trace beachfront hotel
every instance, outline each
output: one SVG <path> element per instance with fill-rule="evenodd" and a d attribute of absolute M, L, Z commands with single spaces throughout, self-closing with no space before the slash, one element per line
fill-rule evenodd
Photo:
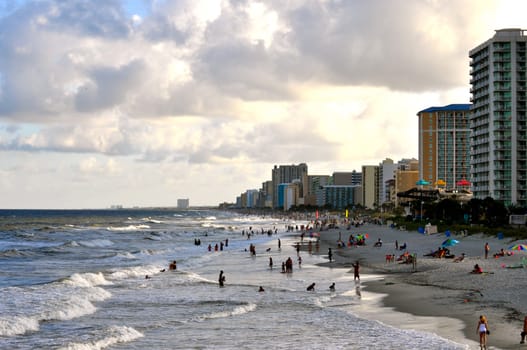
<path fill-rule="evenodd" d="M 275 166 L 272 170 L 272 184 L 273 188 L 272 201 L 272 208 L 283 208 L 286 197 L 284 197 L 283 191 L 278 190 L 285 187 L 285 185 L 291 183 L 296 180 L 297 181 L 301 181 L 308 172 L 308 168 L 305 163 L 301 163 L 297 165 L 285 165 Z M 304 193 L 301 189 L 298 193 Z"/>
<path fill-rule="evenodd" d="M 470 174 L 470 136 L 471 132 L 469 123 L 470 119 L 470 104 L 451 104 L 443 107 L 431 107 L 418 112 L 418 130 L 419 174 L 421 178 L 433 185 L 439 183 L 447 189 L 455 189 L 458 182 L 463 179 L 469 180 Z"/>
<path fill-rule="evenodd" d="M 526 74 L 527 70 L 527 40 L 526 31 L 521 29 L 502 29 L 496 31 L 494 36 L 470 51 L 471 101 L 472 102 L 470 124 L 472 130 L 471 143 L 471 160 L 472 190 L 476 198 L 491 197 L 507 205 L 514 204 L 521 206 L 527 206 L 527 84 Z"/>

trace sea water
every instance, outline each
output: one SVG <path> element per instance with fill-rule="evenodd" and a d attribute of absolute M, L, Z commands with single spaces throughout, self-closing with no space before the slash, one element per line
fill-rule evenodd
<path fill-rule="evenodd" d="M 269 217 L 249 216 L 217 210 L 84 210 L 62 211 L 0 210 L 0 349 L 7 349 L 367 349 L 461 349 L 465 347 L 431 333 L 399 329 L 374 320 L 359 318 L 353 310 L 362 303 L 360 285 L 355 284 L 347 269 L 320 267 L 318 263 L 327 261 L 323 254 L 317 254 L 313 243 L 313 254 L 301 251 L 302 263 L 299 267 L 294 243 L 298 238 L 298 232 L 286 232 L 286 226 L 307 224 Z M 294 262 L 293 274 L 281 273 L 281 265 L 290 256 Z M 226 281 L 223 289 L 218 286 L 219 270 L 224 270 Z M 169 262 L 177 260 L 177 271 L 168 270 Z M 229 244 L 215 252 L 214 246 L 227 240 Z M 249 254 L 249 244 L 256 246 L 256 256 Z M 305 287 L 316 282 L 315 292 L 308 292 Z M 336 282 L 336 291 L 330 291 L 328 286 Z M 270 256 L 274 263 L 273 269 L 268 266 Z M 257 292 L 261 285 L 265 292 Z M 195 245 L 198 238 L 202 245 Z"/>

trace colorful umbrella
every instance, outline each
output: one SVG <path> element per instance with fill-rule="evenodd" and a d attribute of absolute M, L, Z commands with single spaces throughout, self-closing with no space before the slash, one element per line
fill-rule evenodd
<path fill-rule="evenodd" d="M 443 247 L 452 246 L 453 246 L 459 243 L 459 241 L 454 239 L 448 238 L 450 239 L 445 240 L 442 244 Z"/>
<path fill-rule="evenodd" d="M 471 183 L 467 180 L 463 178 L 464 179 L 459 180 L 456 184 L 458 186 L 470 186 Z"/>
<path fill-rule="evenodd" d="M 516 244 L 509 247 L 509 251 L 510 250 L 527 251 L 527 244 Z"/>

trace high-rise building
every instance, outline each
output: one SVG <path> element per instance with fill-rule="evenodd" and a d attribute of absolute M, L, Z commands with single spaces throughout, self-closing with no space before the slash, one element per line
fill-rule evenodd
<path fill-rule="evenodd" d="M 378 187 L 377 194 L 377 199 L 376 201 L 379 206 L 381 206 L 386 202 L 390 202 L 390 189 L 389 184 L 394 178 L 395 173 L 397 166 L 392 159 L 387 158 L 379 164 L 378 170 L 378 174 L 377 187 Z"/>
<path fill-rule="evenodd" d="M 373 209 L 379 206 L 378 199 L 378 190 L 379 192 L 378 180 L 379 166 L 363 165 L 362 168 L 362 195 L 361 202 L 364 207 L 368 208 Z"/>
<path fill-rule="evenodd" d="M 283 199 L 281 196 L 284 194 L 279 194 L 279 186 L 282 184 L 288 184 L 296 180 L 302 181 L 303 175 L 308 173 L 308 169 L 307 164 L 303 163 L 298 164 L 300 165 L 284 165 L 276 166 L 276 164 L 272 170 L 273 199 L 272 197 L 273 208 L 282 207 L 283 203 L 278 198 Z"/>
<path fill-rule="evenodd" d="M 470 126 L 472 130 L 471 143 L 471 160 L 472 190 L 475 198 L 491 197 L 507 205 L 514 204 L 526 207 L 527 201 L 527 84 L 526 74 L 527 70 L 527 37 L 524 29 L 502 29 L 496 31 L 494 36 L 469 52 L 471 72 L 471 109 Z"/>
<path fill-rule="evenodd" d="M 334 172 L 332 176 L 333 178 L 333 185 L 337 185 L 351 186 L 360 185 L 362 180 L 362 174 L 354 170 L 350 172 Z"/>
<path fill-rule="evenodd" d="M 321 199 L 319 201 L 318 198 L 321 197 L 316 195 L 322 192 L 320 192 L 324 186 L 332 184 L 331 180 L 331 176 L 327 175 L 311 175 L 305 174 L 303 180 L 303 189 L 304 205 L 316 206 L 317 205 L 322 205 L 324 204 Z"/>
<path fill-rule="evenodd" d="M 434 185 L 439 179 L 446 183 L 445 187 L 449 189 L 456 188 L 456 183 L 462 179 L 470 180 L 470 127 L 469 123 L 470 117 L 470 104 L 452 104 L 441 107 L 431 107 L 417 113 L 419 125 L 419 139 L 418 143 L 419 161 L 419 177 Z"/>

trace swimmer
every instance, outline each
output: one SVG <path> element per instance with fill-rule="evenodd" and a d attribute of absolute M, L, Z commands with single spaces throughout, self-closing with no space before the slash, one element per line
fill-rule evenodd
<path fill-rule="evenodd" d="M 261 286 L 260 285 L 258 292 L 265 292 L 264 288 Z"/>
<path fill-rule="evenodd" d="M 150 279 L 151 277 L 149 275 L 145 275 L 145 279 Z"/>
<path fill-rule="evenodd" d="M 335 283 L 332 283 L 329 288 L 331 292 L 332 291 L 335 291 Z"/>
<path fill-rule="evenodd" d="M 315 283 L 313 283 L 307 287 L 307 291 L 315 291 Z"/>
<path fill-rule="evenodd" d="M 169 270 L 176 270 L 177 268 L 176 260 L 172 261 L 169 265 Z"/>

